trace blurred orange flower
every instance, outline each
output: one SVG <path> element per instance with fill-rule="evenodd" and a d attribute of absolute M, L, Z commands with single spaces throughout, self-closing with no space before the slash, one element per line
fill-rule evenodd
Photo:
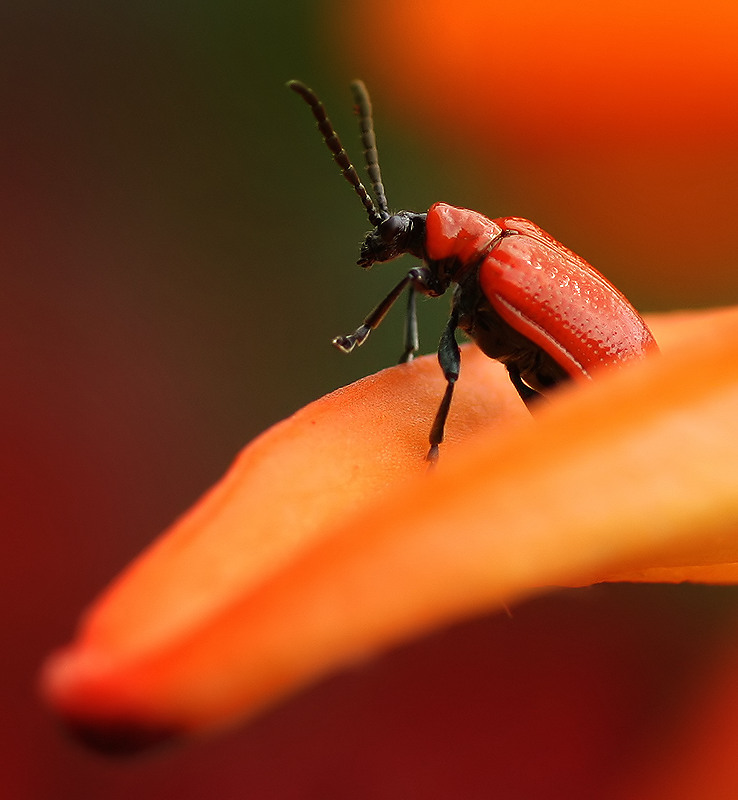
<path fill-rule="evenodd" d="M 382 24 L 371 46 L 357 47 L 357 31 L 367 30 L 364 6 L 343 4 L 325 19 L 348 73 L 363 78 L 381 101 L 378 125 L 382 137 L 384 113 L 395 127 L 402 122 L 447 159 L 457 158 L 462 179 L 466 163 L 473 177 L 490 185 L 478 210 L 492 217 L 513 214 L 530 218 L 594 263 L 630 296 L 624 274 L 646 289 L 650 307 L 669 308 L 723 302 L 727 291 L 738 290 L 732 258 L 734 217 L 738 196 L 738 62 L 734 56 L 738 30 L 738 5 L 710 0 L 699 4 L 661 0 L 609 0 L 585 6 L 574 0 L 524 0 L 514 3 L 484 0 L 376 0 L 370 14 Z M 711 268 L 696 272 L 696 261 Z M 503 193 L 504 207 L 494 197 Z"/>
<path fill-rule="evenodd" d="M 244 450 L 223 480 L 122 574 L 85 615 L 73 644 L 50 658 L 43 675 L 43 692 L 57 712 L 88 739 L 113 746 L 136 747 L 158 739 L 195 735 L 235 723 L 327 673 L 429 631 L 509 605 L 552 586 L 575 586 L 613 580 L 736 582 L 738 570 L 738 309 L 650 319 L 664 355 L 561 392 L 532 421 L 508 383 L 503 369 L 471 347 L 464 348 L 462 376 L 439 465 L 428 473 L 423 462 L 429 424 L 444 382 L 433 357 L 381 372 L 317 401 L 262 435 Z"/>
<path fill-rule="evenodd" d="M 738 135 L 738 108 L 725 100 L 738 90 L 738 65 L 735 58 L 735 35 L 738 28 L 738 7 L 709 0 L 699 6 L 678 0 L 609 0 L 584 7 L 575 0 L 520 0 L 514 4 L 484 0 L 459 0 L 452 4 L 438 0 L 377 0 L 372 7 L 373 16 L 386 22 L 376 43 L 381 44 L 381 59 L 374 49 L 366 60 L 354 37 L 335 37 L 346 46 L 347 56 L 372 72 L 365 77 L 396 89 L 397 98 L 435 120 L 434 129 L 471 131 L 482 146 L 497 137 L 550 150 L 562 147 L 578 152 L 583 145 L 604 153 L 606 148 L 647 143 L 658 150 L 676 144 L 720 141 L 732 145 Z M 333 26 L 358 31 L 364 10 L 358 7 L 331 16 Z"/>

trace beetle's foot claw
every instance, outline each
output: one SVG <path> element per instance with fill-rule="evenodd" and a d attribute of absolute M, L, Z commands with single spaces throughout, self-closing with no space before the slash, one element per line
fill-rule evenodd
<path fill-rule="evenodd" d="M 371 329 L 367 325 L 362 325 L 352 334 L 345 336 L 337 336 L 332 340 L 332 344 L 344 353 L 350 353 L 356 346 L 360 346 L 365 341 L 369 334 Z"/>
<path fill-rule="evenodd" d="M 332 339 L 332 344 L 338 349 L 345 353 L 350 353 L 354 349 L 356 342 L 349 336 L 339 336 Z"/>

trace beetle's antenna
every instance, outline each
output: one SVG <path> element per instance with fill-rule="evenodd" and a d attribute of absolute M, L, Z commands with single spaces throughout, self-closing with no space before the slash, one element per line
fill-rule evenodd
<path fill-rule="evenodd" d="M 301 96 L 309 106 L 318 124 L 318 128 L 327 146 L 345 178 L 352 186 L 366 209 L 371 224 L 376 226 L 389 216 L 385 208 L 378 209 L 362 183 L 356 170 L 349 158 L 332 124 L 328 118 L 324 106 L 315 93 L 302 82 L 294 80 L 288 82 L 287 86 Z"/>
<path fill-rule="evenodd" d="M 376 200 L 376 204 L 380 211 L 389 216 L 388 206 L 380 170 L 373 119 L 373 113 L 371 101 L 368 91 L 363 81 L 355 80 L 351 85 L 358 116 L 367 172 L 371 181 Z"/>

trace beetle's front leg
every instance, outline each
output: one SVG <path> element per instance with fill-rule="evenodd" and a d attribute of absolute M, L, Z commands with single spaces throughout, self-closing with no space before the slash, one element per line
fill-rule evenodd
<path fill-rule="evenodd" d="M 443 441 L 445 427 L 453 395 L 455 384 L 460 374 L 460 349 L 455 337 L 455 332 L 458 325 L 458 310 L 454 307 L 440 341 L 438 351 L 438 360 L 447 382 L 447 386 L 435 417 L 429 437 L 430 445 L 426 460 L 432 463 L 437 462 L 439 451 L 439 445 Z"/>
<path fill-rule="evenodd" d="M 371 332 L 379 326 L 392 306 L 401 295 L 406 286 L 410 285 L 412 299 L 408 303 L 408 315 L 412 315 L 406 323 L 405 348 L 400 362 L 411 360 L 414 353 L 418 348 L 417 337 L 417 322 L 414 317 L 415 312 L 414 295 L 416 291 L 436 295 L 435 288 L 432 288 L 432 277 L 425 267 L 412 268 L 389 293 L 367 316 L 363 322 L 352 334 L 334 337 L 332 344 L 347 354 L 363 343 Z"/>

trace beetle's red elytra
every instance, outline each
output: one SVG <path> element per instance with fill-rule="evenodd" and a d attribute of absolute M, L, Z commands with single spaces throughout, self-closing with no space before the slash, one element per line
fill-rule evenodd
<path fill-rule="evenodd" d="M 430 260 L 438 261 L 455 257 L 464 265 L 478 265 L 478 280 L 484 296 L 502 319 L 544 350 L 573 377 L 589 377 L 594 369 L 638 358 L 656 345 L 653 337 L 642 319 L 623 295 L 589 264 L 530 221 L 513 217 L 491 220 L 475 212 L 438 202 L 428 211 L 426 249 Z M 480 265 L 479 253 L 487 253 Z M 463 280 L 463 274 L 457 273 L 457 279 Z"/>
<path fill-rule="evenodd" d="M 325 142 L 343 173 L 361 200 L 374 227 L 362 244 L 358 264 L 364 268 L 410 253 L 424 264 L 410 270 L 352 334 L 334 338 L 334 344 L 345 353 L 362 344 L 407 287 L 408 291 L 405 347 L 400 362 L 411 360 L 418 348 L 415 293 L 438 297 L 454 285 L 451 314 L 438 346 L 438 360 L 448 384 L 431 428 L 428 461 L 436 461 L 460 366 L 460 353 L 455 334 L 460 327 L 486 355 L 503 363 L 515 388 L 529 407 L 538 397 L 568 379 L 588 379 L 600 368 L 620 366 L 658 350 L 654 337 L 631 303 L 593 267 L 529 220 L 513 217 L 490 219 L 477 212 L 439 202 L 426 213 L 402 211 L 390 214 L 379 169 L 371 103 L 365 85 L 357 80 L 352 85 L 367 167 L 376 202 L 370 198 L 315 93 L 297 80 L 287 85 L 303 97 L 311 108 Z"/>

